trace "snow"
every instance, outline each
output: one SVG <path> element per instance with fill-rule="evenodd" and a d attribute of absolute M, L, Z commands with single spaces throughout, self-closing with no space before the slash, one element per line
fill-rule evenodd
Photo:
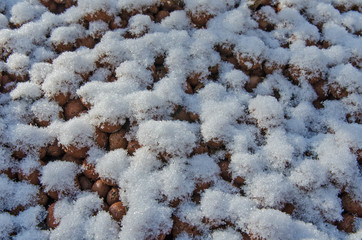
<path fill-rule="evenodd" d="M 59 191 L 65 193 L 70 193 L 78 190 L 75 182 L 76 175 L 79 173 L 79 169 L 76 164 L 72 162 L 55 161 L 50 163 L 43 167 L 41 179 L 41 183 L 45 186 L 45 191 Z"/>
<path fill-rule="evenodd" d="M 150 120 L 141 124 L 137 132 L 137 137 L 141 145 L 144 146 L 150 147 L 151 150 L 162 153 L 166 152 L 173 155 L 182 155 L 191 153 L 196 141 L 196 134 L 197 128 L 191 124 L 179 121 L 158 121 Z"/>
<path fill-rule="evenodd" d="M 54 1 L 16 0 L 0 2 L 0 239 L 163 239 L 242 239 L 248 237 L 255 239 L 361 239 L 362 223 L 361 216 L 346 209 L 341 197 L 347 194 L 355 201 L 362 202 L 361 152 L 362 146 L 361 133 L 362 86 L 361 57 L 362 4 L 360 0 L 334 0 L 312 1 L 286 0 L 261 1 L 243 0 L 161 0 L 80 0 L 60 13 L 51 11 L 44 5 Z M 85 167 L 76 163 L 85 161 L 93 166 L 100 179 L 119 190 L 119 199 L 128 211 L 118 223 L 107 209 L 106 200 L 90 190 L 81 190 L 80 179 L 85 176 Z M 122 127 L 128 146 L 109 151 L 109 133 L 101 133 L 106 124 Z M 59 101 L 61 96 L 84 103 L 85 109 L 74 118 L 66 119 L 62 114 L 74 110 Z M 62 157 L 71 147 L 86 151 L 86 156 L 71 162 Z M 45 223 L 49 205 L 55 201 L 54 215 L 59 227 L 48 229 Z M 354 230 L 350 232 L 342 229 L 340 223 L 346 215 L 354 215 Z M 40 185 L 34 185 L 20 176 L 39 171 Z M 42 190 L 48 195 L 49 201 L 42 206 L 37 201 Z M 170 14 L 161 21 L 154 20 L 161 9 Z M 77 47 L 88 40 L 94 41 L 94 47 Z M 183 222 L 178 236 L 176 218 Z M 51 145 L 61 152 L 56 156 L 51 151 Z M 107 142 L 100 148 L 99 135 Z M 204 18 L 209 19 L 206 24 L 195 23 Z M 58 199 L 51 199 L 52 192 L 59 193 Z M 140 144 L 132 150 L 132 144 Z"/>

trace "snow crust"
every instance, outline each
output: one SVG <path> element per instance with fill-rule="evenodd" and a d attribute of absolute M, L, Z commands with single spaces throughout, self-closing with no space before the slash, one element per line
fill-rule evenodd
<path fill-rule="evenodd" d="M 182 230 L 176 239 L 242 239 L 244 234 L 261 239 L 362 239 L 362 218 L 355 213 L 353 233 L 347 233 L 336 227 L 346 214 L 341 198 L 345 193 L 362 203 L 361 155 L 362 143 L 361 113 L 362 105 L 362 17 L 360 0 L 333 0 L 311 1 L 288 0 L 270 1 L 272 6 L 263 6 L 267 1 L 235 0 L 184 0 L 181 7 L 157 23 L 148 13 L 166 2 L 153 0 L 81 0 L 60 14 L 52 13 L 37 0 L 0 1 L 0 191 L 0 239 L 155 239 L 159 236 L 170 234 L 177 219 L 197 232 Z M 95 192 L 80 189 L 78 178 L 85 169 L 75 163 L 62 160 L 61 156 L 71 147 L 86 149 L 86 158 L 100 178 L 110 181 L 121 189 L 120 199 L 128 211 L 121 222 L 116 222 L 104 208 L 104 201 Z M 101 148 L 96 138 L 101 125 L 107 124 L 123 127 L 126 141 L 139 144 L 132 153 L 127 149 L 109 150 L 109 141 Z M 37 203 L 40 191 L 60 193 L 54 211 L 59 226 L 52 230 L 43 229 L 48 210 Z M 83 103 L 84 111 L 70 119 L 64 120 L 66 105 L 58 103 L 60 95 Z M 40 171 L 40 186 L 21 180 L 18 173 L 29 174 L 36 170 Z M 121 25 L 123 13 L 132 15 L 123 28 L 113 29 L 113 19 L 116 15 Z M 204 27 L 193 25 L 194 17 L 211 17 Z M 62 152 L 59 156 L 50 155 L 48 147 L 53 144 Z M 94 41 L 94 47 L 81 43 L 89 37 Z M 176 115 L 184 110 L 188 118 L 183 119 Z M 266 20 L 269 25 L 263 29 L 259 20 Z M 40 159 L 40 151 L 47 148 L 44 158 Z M 289 214 L 285 208 L 291 205 L 294 210 Z M 46 126 L 37 126 L 39 121 L 47 122 Z M 259 83 L 251 86 L 256 76 Z M 103 135 L 108 139 L 113 132 Z M 192 84 L 192 76 L 198 78 Z"/>

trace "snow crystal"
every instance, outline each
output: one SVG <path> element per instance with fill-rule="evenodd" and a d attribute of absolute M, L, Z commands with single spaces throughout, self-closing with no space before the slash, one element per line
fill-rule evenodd
<path fill-rule="evenodd" d="M 24 98 L 27 99 L 36 99 L 41 97 L 42 93 L 41 88 L 38 84 L 30 82 L 20 82 L 22 83 L 18 83 L 15 89 L 11 92 L 10 96 L 14 99 Z"/>
<path fill-rule="evenodd" d="M 10 239 L 10 235 L 15 229 L 15 227 L 13 221 L 13 216 L 6 212 L 2 212 L 1 214 L 0 212 L 0 237 L 3 239 Z"/>
<path fill-rule="evenodd" d="M 85 235 L 87 239 L 108 240 L 115 239 L 120 230 L 119 231 L 119 227 L 117 224 L 111 217 L 108 213 L 104 211 L 100 211 L 97 215 L 93 216 L 89 221 L 89 226 L 86 230 L 86 235 Z"/>
<path fill-rule="evenodd" d="M 238 232 L 230 228 L 223 230 L 214 231 L 212 235 L 212 239 L 217 240 L 222 240 L 226 239 L 231 240 L 238 240 L 243 238 L 241 234 Z"/>
<path fill-rule="evenodd" d="M 52 101 L 48 101 L 47 99 L 39 99 L 32 104 L 31 109 L 31 110 L 37 119 L 41 121 L 52 121 L 59 120 L 59 115 L 63 110 L 57 103 Z"/>
<path fill-rule="evenodd" d="M 359 163 L 362 144 L 360 118 L 362 106 L 361 63 L 362 52 L 360 35 L 362 27 L 360 0 L 334 0 L 312 1 L 288 0 L 257 1 L 251 0 L 161 0 L 81 0 L 75 1 L 16 0 L 0 2 L 0 224 L 0 239 L 157 239 L 162 237 L 180 239 L 240 239 L 249 237 L 257 239 L 361 239 L 361 218 L 354 217 L 354 233 L 342 231 L 340 222 L 349 210 L 343 208 L 341 197 L 347 194 L 357 201 L 362 201 L 362 180 Z M 128 212 L 119 223 L 105 210 L 105 201 L 96 192 L 81 191 L 78 178 L 85 169 L 73 162 L 59 160 L 64 156 L 54 158 L 47 147 L 55 143 L 66 152 L 76 147 L 87 151 L 86 163 L 93 164 L 100 178 L 119 188 L 119 197 Z M 111 150 L 97 146 L 95 139 L 108 123 L 125 129 L 128 149 Z M 59 227 L 44 230 L 47 209 L 37 203 L 40 191 L 59 193 L 59 200 L 55 200 L 54 215 Z M 88 108 L 74 118 L 64 119 L 62 112 L 70 109 L 58 99 L 63 95 L 70 100 L 80 100 Z M 21 177 L 39 170 L 41 186 L 31 184 Z M 199 233 L 193 234 L 186 230 L 176 236 L 177 219 Z M 256 86 L 252 86 L 256 76 L 260 81 Z M 141 145 L 131 152 L 134 143 Z M 45 157 L 38 155 L 45 149 Z M 105 140 L 110 133 L 104 133 Z"/>
<path fill-rule="evenodd" d="M 266 140 L 266 144 L 263 149 L 265 152 L 265 157 L 268 162 L 272 167 L 281 171 L 288 166 L 291 162 L 292 161 L 294 148 L 293 147 L 289 142 L 283 130 L 275 129 L 277 130 L 271 131 L 268 135 Z"/>
<path fill-rule="evenodd" d="M 295 185 L 303 189 L 308 190 L 312 190 L 319 187 L 324 184 L 328 182 L 328 177 L 326 169 L 322 166 L 320 162 L 315 160 L 307 159 L 302 162 L 291 172 L 290 179 Z"/>
<path fill-rule="evenodd" d="M 282 124 L 284 118 L 283 109 L 281 105 L 277 100 L 277 99 L 271 96 L 265 96 L 257 95 L 257 96 L 249 101 L 249 106 L 248 106 L 251 116 L 255 118 L 257 121 L 259 126 L 263 128 L 266 128 L 278 126 Z"/>
<path fill-rule="evenodd" d="M 19 207 L 26 207 L 35 203 L 36 197 L 40 189 L 36 186 L 25 182 L 14 182 L 10 180 L 5 176 L 1 174 L 0 177 L 0 211 L 9 210 L 13 210 Z"/>
<path fill-rule="evenodd" d="M 77 191 L 77 187 L 75 183 L 75 179 L 79 171 L 79 167 L 73 162 L 55 161 L 48 163 L 45 167 L 44 165 L 41 178 L 41 182 L 45 187 L 45 191 L 57 191 L 65 193 L 71 193 Z"/>
<path fill-rule="evenodd" d="M 138 36 L 143 34 L 147 32 L 151 29 L 153 23 L 150 17 L 146 15 L 138 14 L 130 18 L 129 23 L 129 31 L 134 35 Z"/>
<path fill-rule="evenodd" d="M 328 239 L 327 235 L 319 232 L 315 226 L 299 221 L 295 221 L 288 215 L 279 211 L 271 209 L 262 209 L 254 212 L 251 216 L 248 222 L 249 222 L 248 228 L 250 233 L 256 236 L 267 239 L 286 240 L 289 239 Z"/>
<path fill-rule="evenodd" d="M 36 18 L 46 10 L 43 6 L 39 5 L 32 4 L 28 2 L 19 2 L 13 6 L 11 10 L 11 16 L 10 21 L 15 24 L 22 24 L 33 20 Z"/>
<path fill-rule="evenodd" d="M 97 160 L 96 168 L 95 169 L 99 176 L 108 179 L 112 180 L 116 182 L 118 181 L 118 179 L 122 174 L 129 166 L 130 161 L 127 156 L 127 152 L 123 149 L 117 149 L 106 154 L 101 158 Z"/>
<path fill-rule="evenodd" d="M 161 25 L 167 27 L 167 28 L 172 29 L 180 30 L 188 28 L 189 24 L 189 20 L 186 15 L 185 11 L 174 11 L 169 14 L 171 15 L 162 20 Z"/>
<path fill-rule="evenodd" d="M 293 195 L 293 188 L 290 182 L 287 178 L 280 174 L 274 173 L 260 173 L 253 176 L 253 177 L 247 185 L 246 190 L 247 196 L 254 200 L 254 201 L 262 206 L 267 207 L 275 207 L 280 208 L 282 204 L 288 202 Z"/>
<path fill-rule="evenodd" d="M 153 150 L 161 153 L 166 152 L 170 154 L 175 154 L 177 155 L 182 154 L 189 154 L 195 146 L 196 138 L 196 128 L 191 124 L 179 121 L 157 121 L 151 120 L 140 124 L 137 134 L 137 138 L 140 144 L 144 146 L 149 146 Z"/>
<path fill-rule="evenodd" d="M 83 37 L 85 34 L 85 30 L 82 26 L 78 24 L 74 24 L 74 25 L 63 27 L 59 27 L 53 30 L 51 34 L 50 41 L 54 44 L 56 45 L 61 44 L 66 44 L 71 43 L 71 44 L 75 43 L 76 39 Z"/>
<path fill-rule="evenodd" d="M 330 69 L 329 76 L 329 84 L 333 85 L 336 84 L 349 92 L 354 92 L 361 93 L 362 91 L 362 85 L 361 81 L 362 77 L 362 73 L 350 64 L 345 64 L 347 65 L 339 65 Z"/>
<path fill-rule="evenodd" d="M 223 1 L 221 0 L 214 0 L 210 1 L 204 0 L 184 0 L 186 9 L 191 11 L 194 13 L 205 13 L 213 15 L 215 15 L 218 13 L 225 11 L 229 7 L 234 5 L 236 1 L 232 0 Z"/>
<path fill-rule="evenodd" d="M 74 118 L 66 122 L 54 122 L 49 128 L 50 133 L 56 135 L 60 144 L 67 146 L 71 144 L 75 146 L 81 147 L 88 146 L 93 144 L 94 127 L 90 124 L 87 117 L 83 116 L 84 117 Z"/>
<path fill-rule="evenodd" d="M 26 74 L 27 69 L 28 70 L 30 63 L 29 57 L 23 54 L 15 53 L 14 53 L 10 55 L 7 60 L 7 65 L 9 72 L 15 74 L 19 75 L 23 75 Z"/>

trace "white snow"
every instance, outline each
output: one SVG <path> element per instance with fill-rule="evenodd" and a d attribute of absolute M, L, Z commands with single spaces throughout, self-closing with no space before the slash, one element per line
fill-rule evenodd
<path fill-rule="evenodd" d="M 52 13 L 43 4 L 50 1 L 28 0 L 0 1 L 0 239 L 155 239 L 175 232 L 174 217 L 193 227 L 194 233 L 183 231 L 173 239 L 241 239 L 247 234 L 254 239 L 361 239 L 362 217 L 343 209 L 342 198 L 346 193 L 356 201 L 362 201 L 362 182 L 360 160 L 362 145 L 361 135 L 362 83 L 361 61 L 362 57 L 362 0 L 279 0 L 265 1 L 243 0 L 81 0 L 61 13 Z M 100 178 L 110 181 L 119 188 L 120 199 L 128 211 L 121 222 L 114 221 L 110 213 L 102 209 L 105 200 L 89 190 L 81 191 L 78 178 L 85 169 L 75 163 L 61 160 L 63 156 L 52 157 L 48 150 L 44 158 L 39 152 L 55 142 L 65 150 L 73 147 L 87 149 L 87 159 L 78 159 L 93 164 Z M 96 134 L 104 123 L 122 126 L 128 143 L 137 143 L 141 146 L 130 155 L 130 148 L 109 151 L 109 144 L 104 148 L 97 147 Z M 59 226 L 52 230 L 43 228 L 51 199 L 44 207 L 37 203 L 39 191 L 60 193 L 54 214 Z M 60 106 L 56 100 L 61 95 L 87 103 L 87 109 L 68 121 L 62 116 L 68 105 Z M 354 215 L 354 230 L 350 234 L 336 226 L 346 213 Z M 30 174 L 36 170 L 40 172 L 40 185 L 33 185 L 26 181 L 18 181 L 22 174 Z M 161 22 L 154 21 L 156 9 L 169 10 L 165 4 L 178 4 Z M 95 48 L 78 47 L 81 38 L 94 38 Z M 210 19 L 204 27 L 194 23 L 196 17 Z M 260 81 L 255 88 L 248 88 L 257 76 Z M 294 211 L 287 214 L 284 208 L 293 205 Z M 116 23 L 123 24 L 123 29 L 113 29 Z M 266 30 L 260 29 L 260 24 L 269 24 Z M 62 51 L 62 47 L 70 47 L 71 51 Z M 162 64 L 154 62 L 164 56 Z M 190 78 L 199 75 L 197 81 Z"/>

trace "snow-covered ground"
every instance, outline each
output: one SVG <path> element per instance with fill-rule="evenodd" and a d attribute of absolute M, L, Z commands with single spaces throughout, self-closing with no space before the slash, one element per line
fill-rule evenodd
<path fill-rule="evenodd" d="M 215 239 L 219 240 L 248 239 L 350 239 L 360 240 L 362 236 L 362 123 L 362 0 L 354 0 L 43 0 L 0 0 L 0 239 L 160 239 Z"/>

